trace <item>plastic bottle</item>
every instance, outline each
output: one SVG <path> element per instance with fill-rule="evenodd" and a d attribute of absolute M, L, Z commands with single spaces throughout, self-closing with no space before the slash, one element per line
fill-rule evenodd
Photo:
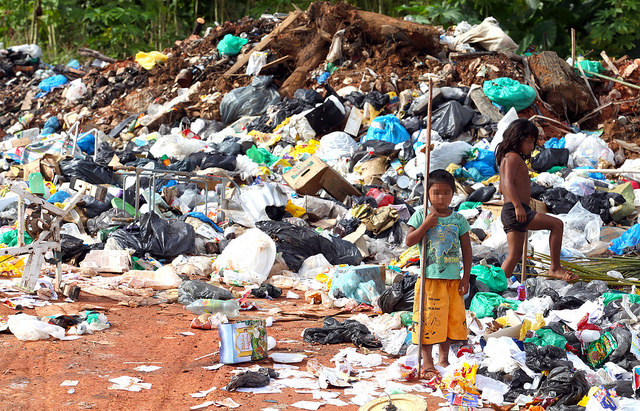
<path fill-rule="evenodd" d="M 29 180 L 29 184 L 30 190 L 32 194 L 36 194 L 45 195 L 45 190 L 44 183 L 42 174 L 40 172 L 36 172 L 30 174 L 28 178 Z"/>
<path fill-rule="evenodd" d="M 237 300 L 227 300 L 227 301 L 212 299 L 199 299 L 184 307 L 198 316 L 207 313 L 213 314 L 216 313 L 222 313 L 230 317 L 238 317 L 240 306 Z"/>

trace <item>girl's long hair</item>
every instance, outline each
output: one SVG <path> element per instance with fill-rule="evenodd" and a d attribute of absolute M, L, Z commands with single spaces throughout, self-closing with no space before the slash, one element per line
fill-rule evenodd
<path fill-rule="evenodd" d="M 537 140 L 539 133 L 538 129 L 534 123 L 526 119 L 517 119 L 510 124 L 503 134 L 503 140 L 496 148 L 495 156 L 497 169 L 499 167 L 506 154 L 510 152 L 514 152 L 521 155 L 520 150 L 522 144 L 527 138 L 532 137 Z"/>

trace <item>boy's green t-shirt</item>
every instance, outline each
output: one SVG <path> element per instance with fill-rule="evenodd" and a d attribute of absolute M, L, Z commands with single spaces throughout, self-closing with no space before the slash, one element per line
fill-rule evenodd
<path fill-rule="evenodd" d="M 459 237 L 468 232 L 470 228 L 466 219 L 460 214 L 454 211 L 448 217 L 438 217 L 438 224 L 433 228 L 427 231 L 426 236 L 428 240 L 427 247 L 428 256 L 426 272 L 426 278 L 435 279 L 461 279 L 460 271 L 461 253 Z M 424 220 L 422 208 L 412 215 L 407 224 L 418 229 Z"/>

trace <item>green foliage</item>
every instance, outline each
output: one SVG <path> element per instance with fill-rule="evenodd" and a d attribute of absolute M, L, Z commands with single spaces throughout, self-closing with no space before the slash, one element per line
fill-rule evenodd
<path fill-rule="evenodd" d="M 265 13 L 288 12 L 294 9 L 290 0 L 247 0 L 236 2 L 225 0 L 31 0 L 0 0 L 0 40 L 6 46 L 28 43 L 35 36 L 35 41 L 44 51 L 44 61 L 51 63 L 65 63 L 74 56 L 78 47 L 93 48 L 113 57 L 122 58 L 133 55 L 138 51 L 161 50 L 172 45 L 173 41 L 189 36 L 195 17 L 204 17 L 208 25 L 213 25 L 216 20 L 237 20 L 246 15 L 256 18 Z M 546 46 L 564 57 L 569 55 L 571 49 L 570 28 L 575 28 L 578 51 L 605 50 L 611 55 L 630 54 L 635 57 L 640 54 L 640 20 L 636 17 L 640 8 L 640 0 L 425 0 L 347 0 L 348 4 L 362 9 L 400 17 L 410 15 L 414 21 L 447 27 L 465 20 L 474 25 L 489 16 L 495 17 L 503 28 L 520 46 L 519 53 L 532 44 L 541 50 Z M 298 7 L 306 9 L 312 0 L 295 1 Z M 33 25 L 34 8 L 39 4 L 42 11 Z"/>

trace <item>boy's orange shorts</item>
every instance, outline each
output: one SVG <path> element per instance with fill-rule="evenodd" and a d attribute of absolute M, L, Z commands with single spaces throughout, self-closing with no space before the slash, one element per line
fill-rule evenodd
<path fill-rule="evenodd" d="M 448 339 L 467 341 L 467 329 L 464 300 L 459 291 L 460 280 L 434 279 L 425 279 L 425 298 L 423 322 L 424 326 L 423 344 L 438 344 L 444 342 Z M 414 330 L 412 334 L 412 344 L 419 344 L 418 336 L 419 330 L 420 281 L 417 281 L 415 287 L 415 296 L 413 310 L 413 322 Z"/>

